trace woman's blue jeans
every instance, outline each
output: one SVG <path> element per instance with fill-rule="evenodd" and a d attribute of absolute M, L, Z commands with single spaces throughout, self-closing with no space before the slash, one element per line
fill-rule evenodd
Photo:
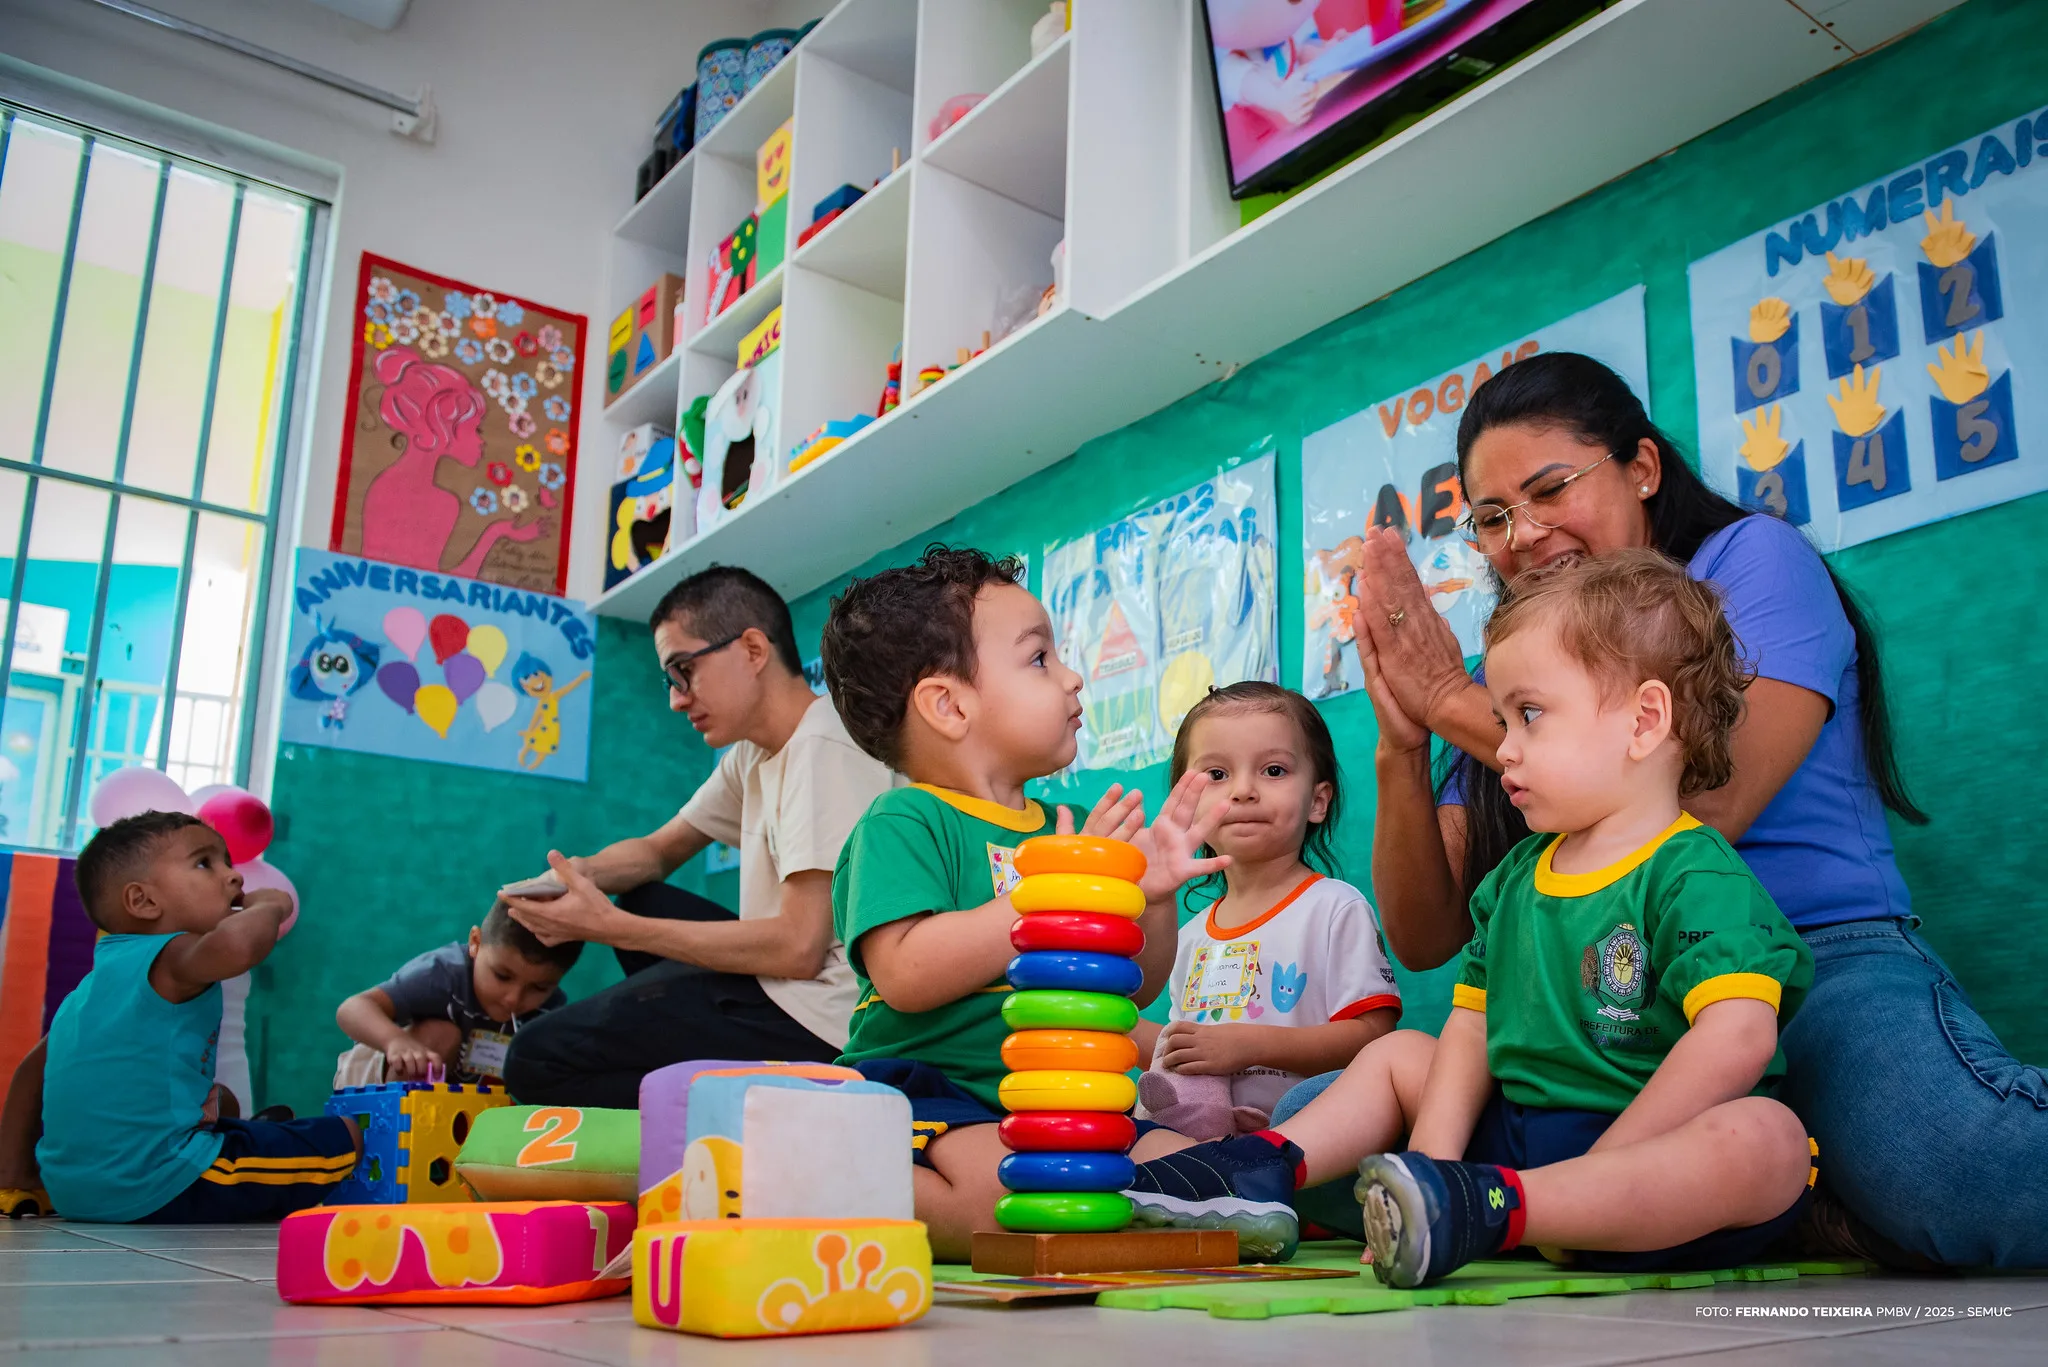
<path fill-rule="evenodd" d="M 1803 1119 L 1819 1145 L 1818 1165 L 1827 1187 L 1871 1227 L 1904 1249 L 1951 1266 L 2048 1267 L 2048 1074 L 2012 1058 L 1974 1009 L 1946 965 L 1903 920 L 1845 922 L 1804 933 L 1815 962 L 1815 984 L 1782 1036 L 1788 1070 L 1778 1095 Z M 1362 1227 L 1348 1177 L 1300 1193 L 1295 1204 L 1304 1218 L 1358 1238 Z M 1307 1106 L 1339 1074 L 1332 1072 L 1308 1079 L 1289 1091 L 1273 1109 L 1275 1125 Z"/>

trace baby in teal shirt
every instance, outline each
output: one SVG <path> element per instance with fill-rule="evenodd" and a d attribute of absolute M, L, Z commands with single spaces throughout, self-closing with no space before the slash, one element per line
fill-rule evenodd
<path fill-rule="evenodd" d="M 191 816 L 150 811 L 99 831 L 79 855 L 75 874 L 82 903 L 101 931 L 91 971 L 58 1008 L 45 1041 L 21 1066 L 42 1071 L 42 1135 L 34 1154 L 56 1211 L 71 1219 L 111 1222 L 217 1223 L 274 1219 L 321 1202 L 352 1170 L 361 1144 L 353 1122 L 330 1116 L 270 1123 L 232 1118 L 233 1098 L 215 1088 L 213 1074 L 222 1013 L 221 984 L 266 959 L 291 908 L 284 894 L 266 889 L 246 893 L 219 834 Z M 18 1075 L 11 1095 L 24 1094 L 24 1080 Z"/>

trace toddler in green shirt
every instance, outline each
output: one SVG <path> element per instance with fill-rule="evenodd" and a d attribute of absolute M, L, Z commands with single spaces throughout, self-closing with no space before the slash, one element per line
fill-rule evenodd
<path fill-rule="evenodd" d="M 1012 957 L 1014 848 L 1033 835 L 1073 832 L 1069 811 L 1050 813 L 1023 792 L 1026 783 L 1060 771 L 1073 760 L 1081 717 L 1081 676 L 1060 661 L 1043 605 L 1018 583 L 1022 566 L 972 550 L 933 547 L 917 563 L 854 582 L 834 603 L 823 635 L 823 669 L 835 705 L 856 745 L 914 781 L 877 798 L 844 844 L 833 877 L 834 928 L 857 978 L 858 997 L 843 1061 L 911 1097 L 916 1207 L 940 1261 L 966 1262 L 973 1229 L 992 1229 L 1002 1148 L 997 1135 L 1005 967 Z M 1185 881 L 1227 868 L 1228 858 L 1199 856 L 1224 809 L 1196 815 L 1206 774 L 1189 773 L 1146 827 L 1140 793 L 1112 786 L 1087 817 L 1082 833 L 1132 841 L 1145 853 L 1141 1006 L 1156 997 L 1171 975 L 1176 943 L 1174 895 Z M 1142 1159 L 1186 1140 L 1142 1121 L 1133 1156 Z"/>
<path fill-rule="evenodd" d="M 1754 1260 L 1793 1225 L 1815 1175 L 1813 1146 L 1797 1116 L 1767 1093 L 1784 1066 L 1777 1035 L 1813 981 L 1810 952 L 1726 839 L 1682 810 L 1681 798 L 1726 784 L 1748 676 L 1714 590 L 1652 550 L 1547 565 L 1515 579 L 1488 627 L 1485 683 L 1504 731 L 1497 755 L 1503 786 L 1533 831 L 1471 894 L 1473 937 L 1461 956 L 1450 1016 L 1439 1038 L 1403 1031 L 1374 1042 L 1323 1094 L 1269 1135 L 1182 1150 L 1139 1169 L 1140 1183 L 1232 1166 L 1294 1167 L 1302 1184 L 1326 1182 L 1358 1163 L 1357 1191 L 1375 1274 L 1389 1285 L 1415 1287 L 1528 1242 L 1556 1261 L 1618 1271 L 1728 1267 Z"/>

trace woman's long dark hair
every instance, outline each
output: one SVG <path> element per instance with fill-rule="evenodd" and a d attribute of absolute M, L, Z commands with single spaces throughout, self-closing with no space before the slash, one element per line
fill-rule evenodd
<path fill-rule="evenodd" d="M 1460 481 L 1466 478 L 1471 449 L 1478 437 L 1494 427 L 1522 424 L 1562 429 L 1586 444 L 1628 457 L 1646 437 L 1659 449 L 1661 476 L 1658 490 L 1645 501 L 1653 547 L 1687 564 L 1712 534 L 1751 514 L 1709 488 L 1645 411 L 1624 380 L 1604 364 L 1578 353 L 1541 353 L 1505 367 L 1473 392 L 1461 416 L 1456 439 Z M 1862 739 L 1866 761 L 1885 806 L 1911 824 L 1925 824 L 1928 819 L 1908 795 L 1896 758 L 1875 630 L 1854 594 L 1828 570 L 1855 639 Z M 1468 895 L 1529 830 L 1488 768 L 1474 758 L 1454 749 L 1444 779 L 1456 778 L 1467 813 L 1467 837 L 1462 884 Z"/>

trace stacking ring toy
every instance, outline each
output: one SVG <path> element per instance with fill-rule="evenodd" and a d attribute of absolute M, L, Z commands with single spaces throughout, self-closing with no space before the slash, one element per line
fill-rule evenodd
<path fill-rule="evenodd" d="M 1127 1033 L 1133 1029 L 1138 1019 L 1138 1008 L 1128 997 L 1115 995 L 1064 990 L 1034 990 L 1010 993 L 1001 1007 L 1001 1016 L 1011 1030 L 1050 1028 Z"/>
<path fill-rule="evenodd" d="M 1090 912 L 1042 912 L 1019 917 L 1010 931 L 1011 944 L 1017 951 L 1063 950 L 1135 957 L 1145 945 L 1145 934 L 1135 921 L 1123 917 Z"/>
<path fill-rule="evenodd" d="M 1047 912 L 1096 912 L 1136 919 L 1145 909 L 1145 895 L 1136 883 L 1090 875 L 1059 873 L 1023 877 L 1010 892 L 1012 905 L 1020 913 Z"/>
<path fill-rule="evenodd" d="M 1053 1152 L 1092 1151 L 1123 1153 L 1132 1147 L 1136 1138 L 1135 1122 L 1129 1115 L 1107 1112 L 1047 1111 L 1006 1115 L 999 1124 L 999 1139 L 1012 1152 Z"/>
<path fill-rule="evenodd" d="M 1012 1072 L 1000 1080 L 998 1094 L 1002 1106 L 1008 1111 L 1068 1110 L 1125 1112 L 1135 1105 L 1137 1099 L 1136 1084 L 1127 1074 L 1061 1070 Z"/>
<path fill-rule="evenodd" d="M 1109 1232 L 1126 1228 L 1132 1217 L 1132 1201 L 1118 1192 L 1013 1192 L 1000 1199 L 994 1208 L 997 1221 L 1004 1229 L 1035 1233 L 1086 1232 Z"/>
<path fill-rule="evenodd" d="M 1137 963 L 1129 957 L 1059 951 L 1034 951 L 1018 955 L 1007 965 L 1006 976 L 1011 986 L 1019 990 L 1060 989 L 1128 996 L 1136 993 L 1142 984 L 1143 972 Z"/>
<path fill-rule="evenodd" d="M 1122 1073 L 1138 1066 L 1138 1048 L 1128 1035 L 1105 1032 L 1043 1029 L 1013 1032 L 1003 1043 L 1000 1056 L 1010 1071 L 1074 1070 Z"/>
<path fill-rule="evenodd" d="M 1118 1153 L 1086 1152 L 1031 1152 L 1010 1154 L 1000 1162 L 998 1172 L 999 1181 L 1009 1190 L 1023 1192 L 1119 1192 L 1131 1186 L 1135 1179 L 1135 1165 L 1129 1157 Z"/>
<path fill-rule="evenodd" d="M 1053 835 L 1036 837 L 1020 844 L 1015 855 L 1015 868 L 1024 876 L 1061 873 L 1089 874 L 1136 883 L 1143 877 L 1147 867 L 1145 857 L 1132 844 L 1097 837 Z"/>

